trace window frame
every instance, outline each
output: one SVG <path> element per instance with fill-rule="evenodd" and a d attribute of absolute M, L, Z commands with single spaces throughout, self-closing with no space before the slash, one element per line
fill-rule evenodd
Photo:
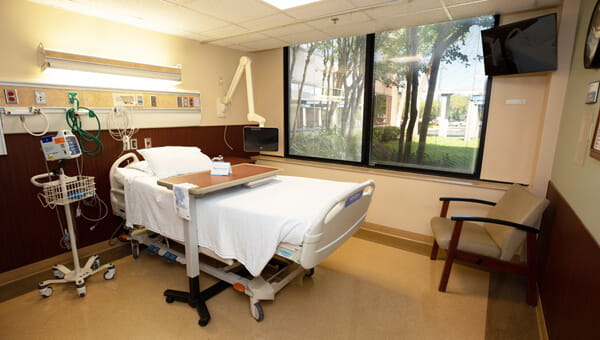
<path fill-rule="evenodd" d="M 486 138 L 486 134 L 493 77 L 487 76 L 485 87 L 485 98 L 483 108 L 483 116 L 481 122 L 480 142 L 475 161 L 474 173 L 464 173 L 415 167 L 399 165 L 371 164 L 370 160 L 372 135 L 374 124 L 375 87 L 374 76 L 375 42 L 375 33 L 366 34 L 365 78 L 363 110 L 361 161 L 351 161 L 290 154 L 289 136 L 290 116 L 289 118 L 290 90 L 291 86 L 289 65 L 290 50 L 287 46 L 283 48 L 284 108 L 284 157 L 294 159 L 326 163 L 349 165 L 368 168 L 389 170 L 419 174 L 480 180 Z M 493 28 L 499 24 L 499 16 L 495 14 Z"/>

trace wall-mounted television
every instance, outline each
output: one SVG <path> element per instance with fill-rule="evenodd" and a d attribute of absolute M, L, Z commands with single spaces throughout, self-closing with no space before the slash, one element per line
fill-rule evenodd
<path fill-rule="evenodd" d="M 538 72 L 556 70 L 557 64 L 557 43 L 556 14 L 550 14 L 480 31 L 482 38 L 485 74 L 489 76 Z"/>
<path fill-rule="evenodd" d="M 250 126 L 245 126 L 243 130 L 243 143 L 245 152 L 277 151 L 278 151 L 278 146 L 279 136 L 277 128 L 269 128 Z"/>

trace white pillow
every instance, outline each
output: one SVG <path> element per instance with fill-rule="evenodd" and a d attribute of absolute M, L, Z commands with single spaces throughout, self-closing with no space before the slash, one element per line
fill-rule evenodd
<path fill-rule="evenodd" d="M 199 148 L 195 147 L 169 146 L 144 149 L 138 149 L 138 152 L 147 160 L 150 167 L 154 173 L 159 179 L 208 170 L 211 168 L 211 160 L 207 155 L 203 154 Z"/>
<path fill-rule="evenodd" d="M 137 170 L 145 173 L 151 176 L 155 176 L 154 172 L 152 170 L 148 161 L 144 160 L 143 161 L 135 162 L 128 165 L 127 164 L 127 168 L 129 168 Z"/>

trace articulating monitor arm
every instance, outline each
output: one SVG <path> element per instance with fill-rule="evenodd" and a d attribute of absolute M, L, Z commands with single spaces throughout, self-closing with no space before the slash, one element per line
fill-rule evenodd
<path fill-rule="evenodd" d="M 225 96 L 217 99 L 217 116 L 223 115 L 228 106 L 231 102 L 234 93 L 241 78 L 243 72 L 245 71 L 247 92 L 248 108 L 247 120 L 258 122 L 260 127 L 264 127 L 265 118 L 255 113 L 254 108 L 253 88 L 252 81 L 251 65 L 252 61 L 249 57 L 242 56 L 230 86 Z"/>

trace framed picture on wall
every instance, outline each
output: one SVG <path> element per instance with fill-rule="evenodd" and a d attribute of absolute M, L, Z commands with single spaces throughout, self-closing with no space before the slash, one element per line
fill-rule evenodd
<path fill-rule="evenodd" d="M 596 159 L 600 160 L 600 131 L 599 127 L 600 123 L 600 113 L 596 119 L 596 123 L 594 131 L 592 138 L 592 140 L 590 152 L 590 156 Z"/>
<path fill-rule="evenodd" d="M 593 104 L 597 102 L 600 83 L 598 80 L 597 82 L 593 82 L 588 85 L 588 90 L 585 103 L 588 104 Z"/>
<path fill-rule="evenodd" d="M 597 1 L 591 16 L 587 34 L 586 39 L 584 54 L 584 68 L 600 68 L 600 9 L 600 1 Z"/>

